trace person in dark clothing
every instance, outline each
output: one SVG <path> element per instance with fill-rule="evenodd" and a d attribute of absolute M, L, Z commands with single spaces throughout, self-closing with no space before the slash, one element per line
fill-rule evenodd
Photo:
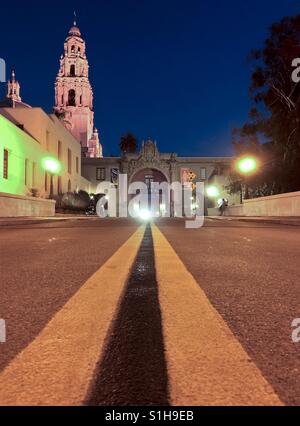
<path fill-rule="evenodd" d="M 226 209 L 228 206 L 228 202 L 227 200 L 223 198 L 221 201 L 219 209 L 220 210 L 220 214 L 222 217 L 225 213 Z"/>

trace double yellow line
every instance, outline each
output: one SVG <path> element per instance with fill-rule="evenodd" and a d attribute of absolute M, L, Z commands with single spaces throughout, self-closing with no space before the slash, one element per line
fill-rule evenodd
<path fill-rule="evenodd" d="M 281 401 L 234 336 L 222 318 L 212 306 L 199 285 L 188 271 L 168 242 L 156 226 L 152 225 L 158 287 L 170 390 L 171 405 L 282 405 Z M 94 377 L 95 368 L 104 351 L 111 324 L 117 312 L 120 299 L 144 235 L 145 227 L 140 227 L 129 239 L 81 288 L 52 319 L 34 341 L 17 356 L 0 375 L 0 405 L 83 405 Z"/>

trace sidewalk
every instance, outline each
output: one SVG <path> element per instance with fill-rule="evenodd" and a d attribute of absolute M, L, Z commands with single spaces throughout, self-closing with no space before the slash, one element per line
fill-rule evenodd
<path fill-rule="evenodd" d="M 262 217 L 255 217 L 235 216 L 209 216 L 209 218 L 213 219 L 224 220 L 233 221 L 233 220 L 249 222 L 253 222 L 271 224 L 287 225 L 292 226 L 300 226 L 300 217 L 273 217 L 275 216 L 271 217 L 266 216 Z"/>

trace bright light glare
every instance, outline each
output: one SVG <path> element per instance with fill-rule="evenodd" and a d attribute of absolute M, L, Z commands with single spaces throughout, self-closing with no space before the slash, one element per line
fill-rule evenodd
<path fill-rule="evenodd" d="M 207 195 L 210 197 L 215 198 L 213 197 L 217 197 L 221 194 L 220 193 L 217 187 L 215 186 L 211 186 L 207 188 Z"/>
<path fill-rule="evenodd" d="M 43 161 L 43 166 L 46 171 L 52 174 L 59 174 L 61 170 L 61 165 L 59 161 L 53 158 L 45 158 Z"/>
<path fill-rule="evenodd" d="M 139 215 L 142 220 L 146 220 L 146 221 L 150 219 L 151 217 L 151 212 L 150 214 L 149 210 L 146 210 L 144 209 L 140 211 L 139 214 Z"/>
<path fill-rule="evenodd" d="M 256 170 L 257 166 L 257 161 L 253 158 L 252 158 L 248 157 L 250 158 L 245 158 L 239 161 L 238 164 L 238 168 L 241 173 L 250 173 Z"/>

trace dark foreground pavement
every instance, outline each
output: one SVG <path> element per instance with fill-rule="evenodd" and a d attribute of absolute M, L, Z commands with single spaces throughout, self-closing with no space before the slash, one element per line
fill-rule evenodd
<path fill-rule="evenodd" d="M 300 242 L 300 228 L 295 227 L 235 221 L 207 219 L 204 227 L 196 230 L 186 230 L 182 219 L 161 219 L 156 223 L 188 269 L 244 348 L 285 404 L 300 405 L 300 344 L 291 342 L 292 320 L 300 317 L 300 266 L 299 262 Z M 0 265 L 1 271 L 0 296 L 0 317 L 7 321 L 7 344 L 1 345 L 0 370 L 4 369 L 21 350 L 28 346 L 53 317 L 78 290 L 95 271 L 99 269 L 134 232 L 139 224 L 131 220 L 91 219 L 86 220 L 14 226 L 0 230 Z M 142 273 L 140 281 L 145 287 L 141 292 L 133 273 L 127 285 L 117 315 L 112 324 L 111 332 L 101 366 L 97 374 L 94 391 L 87 403 L 106 404 L 113 401 L 118 389 L 119 377 L 126 389 L 133 389 L 133 396 L 139 383 L 129 381 L 135 371 L 153 363 L 155 372 L 161 369 L 158 393 L 167 397 L 165 364 L 158 306 L 158 289 L 150 267 L 151 282 L 147 288 L 147 263 L 153 264 L 153 253 L 142 246 L 135 268 Z M 142 337 L 145 345 L 132 354 L 136 339 L 148 326 L 148 335 Z M 151 350 L 155 350 L 155 356 L 151 357 Z M 102 380 L 107 384 L 101 389 Z M 110 365 L 118 366 L 110 369 Z"/>

